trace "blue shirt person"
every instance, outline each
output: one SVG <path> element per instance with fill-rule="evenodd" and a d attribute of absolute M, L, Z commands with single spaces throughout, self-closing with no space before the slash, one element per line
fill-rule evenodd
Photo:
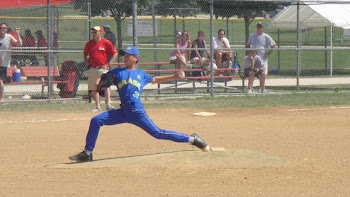
<path fill-rule="evenodd" d="M 209 145 L 196 134 L 189 135 L 170 130 L 165 130 L 160 128 L 148 117 L 142 104 L 140 98 L 144 86 L 149 83 L 161 83 L 169 80 L 182 79 L 184 76 L 183 70 L 172 75 L 152 77 L 150 76 L 142 70 L 135 69 L 139 58 L 139 53 L 138 49 L 130 45 L 128 48 L 118 52 L 125 57 L 124 58 L 125 68 L 116 68 L 108 72 L 107 74 L 113 74 L 116 76 L 113 84 L 117 86 L 117 87 L 121 102 L 119 109 L 112 110 L 104 112 L 92 118 L 90 124 L 86 139 L 85 150 L 77 155 L 70 156 L 69 159 L 80 162 L 93 161 L 92 153 L 95 147 L 96 141 L 101 127 L 105 125 L 115 125 L 125 123 L 129 123 L 137 126 L 142 129 L 155 138 L 165 140 L 183 143 L 188 143 L 197 147 L 204 151 L 209 151 Z"/>

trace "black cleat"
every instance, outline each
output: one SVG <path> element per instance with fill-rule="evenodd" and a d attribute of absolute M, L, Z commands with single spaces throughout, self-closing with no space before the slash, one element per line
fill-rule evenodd
<path fill-rule="evenodd" d="M 84 151 L 76 155 L 70 156 L 69 159 L 74 161 L 81 162 L 86 162 L 91 161 L 93 160 L 93 156 L 92 153 L 89 154 Z"/>
<path fill-rule="evenodd" d="M 210 150 L 208 149 L 210 149 L 208 144 L 202 139 L 201 139 L 199 135 L 195 133 L 194 133 L 190 136 L 194 137 L 194 141 L 192 145 L 193 145 L 197 147 L 203 151 L 206 152 Z"/>

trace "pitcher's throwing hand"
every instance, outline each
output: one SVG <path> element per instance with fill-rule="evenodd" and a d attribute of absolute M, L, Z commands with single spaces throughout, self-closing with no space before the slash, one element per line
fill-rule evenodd
<path fill-rule="evenodd" d="M 176 79 L 183 79 L 185 77 L 185 73 L 182 71 L 180 71 L 176 73 Z"/>

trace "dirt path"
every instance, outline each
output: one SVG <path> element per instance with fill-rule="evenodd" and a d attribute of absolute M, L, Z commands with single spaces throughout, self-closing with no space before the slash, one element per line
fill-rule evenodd
<path fill-rule="evenodd" d="M 12 113 L 0 114 L 1 150 L 0 183 L 0 196 L 152 196 L 321 196 L 350 196 L 350 190 L 350 106 L 341 107 L 292 107 L 221 110 L 211 110 L 207 112 L 216 112 L 216 116 L 204 117 L 191 115 L 204 110 L 192 109 L 155 109 L 147 110 L 152 120 L 162 128 L 171 129 L 190 134 L 197 131 L 211 146 L 225 148 L 226 152 L 215 152 L 203 153 L 186 144 L 156 140 L 135 126 L 126 124 L 115 126 L 105 126 L 101 130 L 94 154 L 94 162 L 76 164 L 69 161 L 67 156 L 82 151 L 90 119 L 94 114 L 90 112 L 71 113 L 53 112 L 27 113 Z"/>

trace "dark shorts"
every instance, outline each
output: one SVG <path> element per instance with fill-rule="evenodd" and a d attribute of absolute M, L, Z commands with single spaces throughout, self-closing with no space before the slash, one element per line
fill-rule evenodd
<path fill-rule="evenodd" d="M 4 81 L 7 76 L 7 67 L 4 67 L 0 66 L 0 79 Z"/>
<path fill-rule="evenodd" d="M 244 73 L 246 77 L 249 77 L 250 73 L 250 69 L 249 68 L 245 68 Z M 255 77 L 259 78 L 261 73 L 264 72 L 262 70 L 260 71 L 256 73 L 255 72 Z"/>

